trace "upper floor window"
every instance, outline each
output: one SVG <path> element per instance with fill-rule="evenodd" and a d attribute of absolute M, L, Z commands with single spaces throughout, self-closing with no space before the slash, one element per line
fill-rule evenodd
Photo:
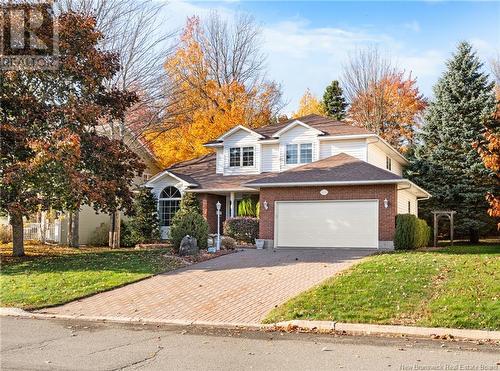
<path fill-rule="evenodd" d="M 312 143 L 305 143 L 301 144 L 286 144 L 286 156 L 285 163 L 288 164 L 309 163 L 312 162 Z"/>
<path fill-rule="evenodd" d="M 308 163 L 312 162 L 312 144 L 310 143 L 300 144 L 300 163 Z"/>
<path fill-rule="evenodd" d="M 386 169 L 390 171 L 392 170 L 392 162 L 391 158 L 387 156 L 386 159 Z"/>
<path fill-rule="evenodd" d="M 230 149 L 229 167 L 238 167 L 243 166 L 245 167 L 254 166 L 254 147 L 234 147 Z"/>

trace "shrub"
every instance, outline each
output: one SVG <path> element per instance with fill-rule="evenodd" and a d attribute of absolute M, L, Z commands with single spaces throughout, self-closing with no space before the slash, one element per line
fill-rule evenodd
<path fill-rule="evenodd" d="M 418 218 L 414 215 L 410 214 L 399 214 L 396 218 L 396 230 L 394 240 L 395 249 L 400 250 L 406 250 L 424 247 L 428 245 L 430 238 L 431 230 L 426 221 Z"/>
<path fill-rule="evenodd" d="M 149 188 L 141 188 L 135 197 L 134 201 L 133 214 L 130 218 L 128 224 L 125 228 L 130 230 L 130 236 L 126 236 L 129 242 L 136 241 L 136 243 L 150 243 L 160 239 L 160 232 L 159 219 L 157 209 L 157 200 L 155 196 Z M 124 240 L 123 235 L 120 240 Z"/>
<path fill-rule="evenodd" d="M 200 213 L 201 213 L 200 205 L 199 201 L 197 197 L 194 193 L 188 192 L 186 192 L 183 196 L 180 203 L 179 209 L 185 211 L 189 211 L 187 210 L 194 211 Z"/>
<path fill-rule="evenodd" d="M 428 246 L 430 240 L 431 234 L 431 228 L 428 226 L 426 221 L 422 219 L 417 219 L 416 223 L 416 230 L 415 247 L 418 248 L 424 247 Z"/>
<path fill-rule="evenodd" d="M 170 228 L 170 239 L 176 252 L 178 252 L 182 239 L 187 235 L 188 235 L 197 239 L 198 246 L 201 248 L 207 248 L 208 232 L 208 224 L 201 214 L 192 210 L 184 211 L 180 209 L 173 218 Z"/>
<path fill-rule="evenodd" d="M 109 224 L 105 223 L 101 223 L 101 225 L 95 229 L 92 233 L 89 238 L 88 243 L 91 246 L 108 246 L 109 242 L 109 228 L 110 230 Z"/>
<path fill-rule="evenodd" d="M 11 229 L 9 225 L 0 225 L 0 243 L 4 244 L 7 243 L 12 242 L 12 234 Z"/>
<path fill-rule="evenodd" d="M 224 234 L 237 240 L 252 243 L 258 238 L 259 232 L 259 219 L 250 217 L 236 217 L 228 219 L 224 222 Z"/>
<path fill-rule="evenodd" d="M 221 248 L 227 250 L 234 250 L 236 247 L 236 241 L 232 238 L 228 236 L 222 236 L 221 239 Z"/>
<path fill-rule="evenodd" d="M 139 237 L 132 229 L 129 223 L 122 220 L 120 226 L 120 247 L 133 247 L 137 244 L 141 242 Z"/>
<path fill-rule="evenodd" d="M 396 230 L 394 239 L 394 243 L 395 249 L 400 250 L 406 250 L 415 248 L 416 224 L 417 219 L 415 215 L 411 214 L 398 214 L 396 217 Z"/>

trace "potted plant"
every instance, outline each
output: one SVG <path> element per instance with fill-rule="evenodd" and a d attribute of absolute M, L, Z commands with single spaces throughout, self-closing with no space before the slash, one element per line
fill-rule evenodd
<path fill-rule="evenodd" d="M 256 238 L 255 243 L 257 249 L 262 249 L 264 248 L 265 240 L 263 239 L 257 239 Z"/>

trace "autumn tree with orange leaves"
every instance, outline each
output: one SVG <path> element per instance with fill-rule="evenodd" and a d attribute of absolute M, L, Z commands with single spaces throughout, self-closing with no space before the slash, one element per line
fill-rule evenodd
<path fill-rule="evenodd" d="M 390 59 L 381 55 L 377 48 L 373 47 L 357 51 L 352 55 L 349 61 L 344 67 L 342 82 L 343 87 L 350 104 L 348 112 L 348 120 L 355 125 L 362 126 L 378 134 L 403 153 L 414 144 L 415 137 L 415 130 L 419 125 L 419 117 L 425 108 L 427 103 L 418 88 L 416 79 L 406 75 L 393 65 Z"/>
<path fill-rule="evenodd" d="M 380 81 L 373 82 L 366 91 L 357 96 L 351 103 L 348 113 L 348 117 L 354 124 L 365 127 L 369 130 L 375 132 L 397 149 L 404 153 L 414 142 L 415 129 L 419 126 L 418 116 L 426 106 L 426 101 L 417 86 L 416 80 L 411 77 L 406 77 L 400 72 L 383 77 Z"/>
<path fill-rule="evenodd" d="M 203 155 L 210 151 L 202 145 L 206 142 L 215 139 L 231 128 L 239 124 L 252 128 L 268 124 L 276 115 L 280 107 L 281 95 L 280 87 L 276 83 L 267 81 L 263 77 L 263 65 L 264 57 L 259 50 L 259 31 L 252 19 L 247 16 L 239 16 L 232 27 L 215 12 L 209 18 L 202 20 L 197 17 L 189 17 L 181 36 L 179 46 L 164 65 L 170 84 L 175 87 L 175 93 L 169 99 L 169 105 L 161 127 L 147 133 L 146 138 L 151 143 L 154 152 L 164 166 Z"/>
<path fill-rule="evenodd" d="M 326 111 L 323 104 L 321 100 L 316 97 L 308 88 L 301 98 L 299 102 L 299 106 L 297 111 L 293 114 L 293 118 L 301 117 L 312 114 L 325 115 Z"/>
<path fill-rule="evenodd" d="M 499 86 L 500 76 L 497 76 L 496 87 L 496 94 L 497 104 L 495 114 L 492 120 L 488 120 L 484 129 L 484 137 L 482 141 L 474 144 L 478 151 L 486 168 L 492 171 L 497 181 L 496 191 L 487 193 L 486 198 L 490 205 L 488 212 L 492 217 L 500 217 L 500 84 Z M 497 226 L 500 231 L 500 222 Z"/>

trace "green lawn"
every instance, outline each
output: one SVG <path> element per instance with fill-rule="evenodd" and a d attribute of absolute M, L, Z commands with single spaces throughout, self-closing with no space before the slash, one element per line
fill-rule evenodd
<path fill-rule="evenodd" d="M 388 324 L 402 324 L 420 326 L 486 329 L 500 330 L 500 245 L 485 245 L 452 247 L 431 251 L 397 252 L 371 256 L 342 274 L 331 278 L 314 288 L 299 295 L 271 312 L 264 321 L 268 323 L 294 319 L 331 320 L 342 322 Z"/>
<path fill-rule="evenodd" d="M 181 266 L 178 261 L 162 256 L 167 253 L 171 253 L 169 249 L 159 249 L 141 250 L 125 249 L 113 250 L 105 248 L 88 248 L 76 249 L 28 245 L 26 248 L 28 256 L 23 258 L 9 258 L 7 251 L 12 248 L 6 245 L 1 245 L 2 264 L 0 272 L 0 305 L 32 309 L 65 303 L 81 297 L 103 291 L 165 271 L 172 270 Z"/>

